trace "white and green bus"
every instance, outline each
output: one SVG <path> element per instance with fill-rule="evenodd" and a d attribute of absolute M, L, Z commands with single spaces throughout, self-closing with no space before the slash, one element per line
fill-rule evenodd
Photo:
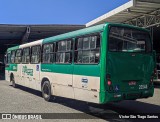
<path fill-rule="evenodd" d="M 136 27 L 120 24 L 106 23 L 103 24 L 83 29 L 52 37 L 16 46 L 8 49 L 6 55 L 6 67 L 5 72 L 6 80 L 11 82 L 14 88 L 15 86 L 20 85 L 43 92 L 42 95 L 46 101 L 50 101 L 52 95 L 84 101 L 103 104 L 108 102 L 152 97 L 154 92 L 153 82 L 155 61 L 153 57 L 152 44 L 151 38 L 148 30 Z"/>

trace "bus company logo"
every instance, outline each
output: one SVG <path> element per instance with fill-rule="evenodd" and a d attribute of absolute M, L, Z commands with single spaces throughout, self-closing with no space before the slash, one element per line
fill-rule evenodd
<path fill-rule="evenodd" d="M 2 114 L 2 119 L 7 120 L 15 119 L 16 120 L 21 120 L 28 119 L 29 120 L 42 119 L 42 115 L 38 114 Z"/>
<path fill-rule="evenodd" d="M 11 114 L 2 114 L 2 119 L 12 119 L 11 116 Z"/>
<path fill-rule="evenodd" d="M 127 84 L 129 84 L 129 86 L 136 85 L 136 81 L 131 81 Z"/>
<path fill-rule="evenodd" d="M 27 66 L 23 66 L 22 71 L 23 75 L 26 74 L 30 76 L 33 76 L 33 69 L 28 69 Z"/>

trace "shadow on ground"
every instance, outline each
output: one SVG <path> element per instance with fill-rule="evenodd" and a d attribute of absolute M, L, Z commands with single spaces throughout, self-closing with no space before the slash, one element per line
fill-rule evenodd
<path fill-rule="evenodd" d="M 154 88 L 159 88 L 160 90 L 160 81 L 155 81 L 154 84 Z"/>
<path fill-rule="evenodd" d="M 69 107 L 71 108 L 79 111 L 93 116 L 97 118 L 103 119 L 109 121 L 127 121 L 136 122 L 141 120 L 127 119 L 127 120 L 115 118 L 116 119 L 108 119 L 111 118 L 115 115 L 117 116 L 120 114 L 136 114 L 147 113 L 152 115 L 153 114 L 160 113 L 160 106 L 152 104 L 142 102 L 138 101 L 128 100 L 115 103 L 110 103 L 102 105 L 90 103 L 80 101 L 76 100 L 69 99 L 60 97 L 53 97 L 53 99 L 51 102 L 63 105 L 64 106 Z M 42 96 L 41 93 L 41 92 L 27 88 L 22 86 L 18 86 L 19 89 L 24 91 L 27 92 L 31 93 L 40 97 Z M 149 120 L 144 120 L 147 121 L 151 121 L 151 119 Z M 159 121 L 155 120 L 153 121 L 157 121 L 157 122 Z"/>

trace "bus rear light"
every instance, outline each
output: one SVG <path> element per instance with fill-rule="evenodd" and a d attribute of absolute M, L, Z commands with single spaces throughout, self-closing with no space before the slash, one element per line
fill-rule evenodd
<path fill-rule="evenodd" d="M 107 79 L 107 83 L 109 87 L 112 83 L 110 79 L 111 79 L 111 78 L 110 74 L 108 74 L 106 75 Z"/>
<path fill-rule="evenodd" d="M 108 85 L 109 87 L 112 83 L 109 79 L 107 83 Z"/>

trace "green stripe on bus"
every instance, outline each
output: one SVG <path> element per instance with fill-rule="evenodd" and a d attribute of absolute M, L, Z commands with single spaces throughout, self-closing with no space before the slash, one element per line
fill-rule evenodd
<path fill-rule="evenodd" d="M 49 72 L 58 73 L 69 74 L 82 75 L 87 76 L 91 76 L 100 77 L 100 65 L 81 65 L 65 64 L 42 64 L 41 67 L 41 71 L 44 72 Z"/>
<path fill-rule="evenodd" d="M 17 71 L 17 64 L 9 64 L 9 66 L 5 68 L 5 70 L 12 71 Z"/>

